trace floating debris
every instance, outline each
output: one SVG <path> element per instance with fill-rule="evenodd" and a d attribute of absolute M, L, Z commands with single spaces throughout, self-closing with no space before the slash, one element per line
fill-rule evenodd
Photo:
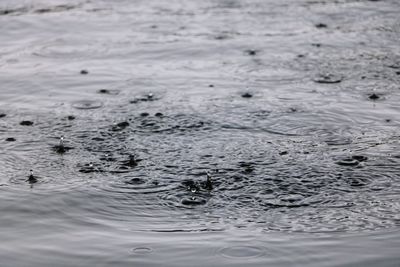
<path fill-rule="evenodd" d="M 12 137 L 7 138 L 5 140 L 9 142 L 13 142 L 17 140 L 16 139 Z"/>
<path fill-rule="evenodd" d="M 89 71 L 87 70 L 81 70 L 80 73 L 81 75 L 85 75 L 89 74 Z"/>

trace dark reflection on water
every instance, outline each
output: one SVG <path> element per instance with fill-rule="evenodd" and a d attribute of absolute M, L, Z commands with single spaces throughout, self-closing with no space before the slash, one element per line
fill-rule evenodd
<path fill-rule="evenodd" d="M 248 264 L 259 266 L 398 266 L 400 212 L 399 95 L 399 3 L 393 0 L 377 1 L 188 1 L 69 1 L 44 0 L 39 2 L 11 1 L 0 3 L 0 27 L 2 31 L 2 45 L 0 49 L 0 208 L 1 266 L 241 266 Z"/>

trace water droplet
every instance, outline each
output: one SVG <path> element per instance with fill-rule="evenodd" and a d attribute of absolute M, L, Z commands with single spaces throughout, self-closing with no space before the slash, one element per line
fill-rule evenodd
<path fill-rule="evenodd" d="M 211 176 L 208 172 L 207 174 L 207 179 L 205 184 L 205 188 L 208 190 L 212 190 L 213 188 L 213 186 Z"/>
<path fill-rule="evenodd" d="M 73 148 L 71 147 L 65 146 L 64 140 L 64 136 L 62 135 L 59 140 L 59 144 L 53 147 L 53 150 L 58 153 L 61 154 L 63 154 L 69 150 Z"/>
<path fill-rule="evenodd" d="M 37 178 L 33 175 L 33 170 L 30 170 L 30 174 L 27 180 L 27 182 L 30 182 L 28 183 L 33 184 L 37 182 Z"/>

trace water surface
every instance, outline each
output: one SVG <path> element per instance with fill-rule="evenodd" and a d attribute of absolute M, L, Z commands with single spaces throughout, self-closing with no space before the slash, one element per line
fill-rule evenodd
<path fill-rule="evenodd" d="M 17 1 L 0 2 L 0 29 L 2 34 L 0 49 L 0 239 L 1 266 L 244 266 L 399 266 L 400 224 L 399 82 L 400 78 L 400 3 L 395 0 L 370 1 L 352 0 L 328 1 L 289 0 L 149 1 L 104 0 L 82 1 Z M 207 172 L 212 180 L 212 190 L 206 189 Z"/>

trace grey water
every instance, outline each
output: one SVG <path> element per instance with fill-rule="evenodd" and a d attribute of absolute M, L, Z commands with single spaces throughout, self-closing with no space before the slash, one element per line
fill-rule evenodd
<path fill-rule="evenodd" d="M 396 0 L 170 0 L 81 0 L 1 0 L 0 7 L 0 267 L 49 266 L 317 266 L 400 266 L 400 2 Z"/>

